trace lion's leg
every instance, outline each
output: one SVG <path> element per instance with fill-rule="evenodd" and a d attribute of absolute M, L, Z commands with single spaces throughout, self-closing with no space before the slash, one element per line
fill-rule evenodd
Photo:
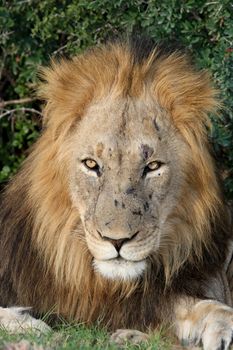
<path fill-rule="evenodd" d="M 232 343 L 233 335 L 233 308 L 213 300 L 195 300 L 191 298 L 185 298 L 180 300 L 175 307 L 175 317 L 174 321 L 175 331 L 182 344 L 186 346 L 202 346 L 204 350 L 229 350 Z"/>
<path fill-rule="evenodd" d="M 14 307 L 6 308 L 0 307 L 0 327 L 5 329 L 10 332 L 23 332 L 27 330 L 31 330 L 41 332 L 45 332 L 50 330 L 50 328 L 46 323 L 41 320 L 38 320 L 29 315 L 26 311 L 28 310 L 27 308 L 19 307 Z"/>

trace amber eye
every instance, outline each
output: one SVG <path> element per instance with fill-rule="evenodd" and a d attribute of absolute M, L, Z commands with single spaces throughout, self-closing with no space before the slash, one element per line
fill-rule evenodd
<path fill-rule="evenodd" d="M 147 165 L 148 169 L 152 171 L 155 170 L 159 169 L 159 168 L 161 165 L 161 163 L 156 161 L 154 161 L 152 162 Z"/>
<path fill-rule="evenodd" d="M 147 164 L 148 165 L 144 168 L 143 175 L 144 176 L 148 173 L 159 169 L 161 167 L 162 163 L 158 161 L 152 161 L 151 163 Z"/>
<path fill-rule="evenodd" d="M 86 159 L 82 161 L 83 163 L 88 169 L 96 172 L 99 173 L 99 166 L 97 162 L 95 160 L 91 159 Z"/>
<path fill-rule="evenodd" d="M 86 159 L 88 160 L 84 160 L 84 163 L 88 168 L 93 169 L 95 168 L 97 164 L 94 160 L 90 159 Z"/>

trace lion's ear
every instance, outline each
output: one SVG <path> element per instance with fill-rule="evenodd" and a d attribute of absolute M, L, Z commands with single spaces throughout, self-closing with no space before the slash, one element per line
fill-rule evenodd
<path fill-rule="evenodd" d="M 60 60 L 59 62 L 51 61 L 51 67 L 41 68 L 39 74 L 41 81 L 39 85 L 38 92 L 39 98 L 45 101 L 44 116 L 44 124 L 49 127 L 51 125 L 54 130 L 62 124 L 71 122 L 71 123 L 81 115 L 85 106 L 91 98 L 93 87 L 91 81 L 85 75 L 85 66 L 84 69 L 84 73 L 80 68 L 80 64 L 74 60 Z"/>
<path fill-rule="evenodd" d="M 67 83 L 67 79 L 69 79 L 66 68 L 65 70 L 66 62 L 59 62 L 51 61 L 50 67 L 41 67 L 39 71 L 40 82 L 37 93 L 38 97 L 45 102 L 44 115 L 43 122 L 46 126 L 49 121 L 51 112 L 58 111 L 58 105 L 59 109 L 64 102 L 64 93 Z M 56 116 L 57 120 L 61 117 L 59 112 Z"/>
<path fill-rule="evenodd" d="M 157 66 L 156 74 L 156 78 L 154 82 L 154 91 L 157 99 L 161 105 L 169 111 L 176 126 L 179 129 L 186 127 L 192 128 L 194 132 L 199 130 L 199 134 L 203 128 L 210 125 L 208 114 L 215 113 L 219 110 L 221 104 L 218 97 L 219 93 L 211 84 L 208 73 L 204 71 L 197 71 L 190 62 L 188 57 L 178 52 L 175 52 L 159 62 Z"/>

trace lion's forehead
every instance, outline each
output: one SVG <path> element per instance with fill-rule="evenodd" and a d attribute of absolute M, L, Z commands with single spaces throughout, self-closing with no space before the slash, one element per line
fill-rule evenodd
<path fill-rule="evenodd" d="M 122 137 L 126 132 L 128 137 L 138 136 L 138 132 L 153 137 L 157 132 L 161 131 L 158 124 L 162 125 L 162 129 L 166 127 L 167 121 L 165 120 L 164 113 L 157 105 L 152 103 L 147 105 L 145 101 L 140 100 L 126 99 L 121 98 L 109 101 L 107 100 L 97 102 L 89 106 L 80 123 L 80 128 L 88 130 L 92 130 L 91 136 L 93 136 L 93 130 L 95 135 L 102 132 L 110 133 L 108 132 L 115 133 Z"/>
<path fill-rule="evenodd" d="M 121 99 L 115 101 L 103 103 L 103 101 L 90 106 L 79 125 L 77 136 L 79 143 L 79 149 L 85 149 L 90 155 L 94 155 L 100 158 L 105 156 L 113 160 L 117 158 L 133 161 L 137 159 L 148 159 L 156 152 L 160 152 L 164 142 L 167 138 L 165 131 L 168 127 L 163 121 L 161 114 L 155 106 L 147 106 L 140 101 L 125 100 Z"/>

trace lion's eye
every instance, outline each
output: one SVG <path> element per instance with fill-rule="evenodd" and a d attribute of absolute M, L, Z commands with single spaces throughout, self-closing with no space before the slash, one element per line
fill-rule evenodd
<path fill-rule="evenodd" d="M 144 176 L 148 173 L 159 169 L 161 167 L 162 163 L 158 161 L 152 161 L 151 163 L 147 164 L 148 165 L 144 168 L 143 175 Z"/>
<path fill-rule="evenodd" d="M 150 163 L 147 165 L 147 168 L 151 171 L 159 169 L 159 168 L 161 165 L 161 163 L 156 161 L 154 161 Z"/>
<path fill-rule="evenodd" d="M 86 159 L 82 161 L 83 163 L 88 169 L 96 172 L 99 173 L 99 166 L 97 162 L 95 160 L 91 159 Z"/>

